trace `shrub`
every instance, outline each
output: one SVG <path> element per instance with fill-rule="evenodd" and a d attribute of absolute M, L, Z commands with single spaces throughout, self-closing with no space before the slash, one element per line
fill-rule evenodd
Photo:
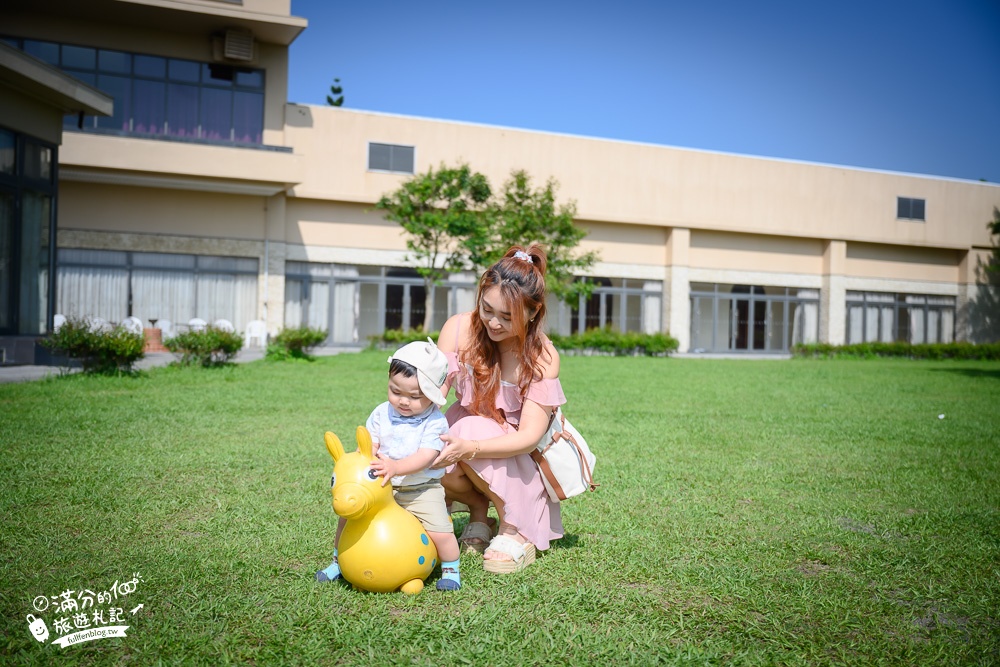
<path fill-rule="evenodd" d="M 311 359 L 310 350 L 326 340 L 328 331 L 319 328 L 299 327 L 297 328 L 287 328 L 281 331 L 267 347 L 266 358 L 273 360 L 302 359 Z"/>
<path fill-rule="evenodd" d="M 428 334 L 420 326 L 405 332 L 399 329 L 393 329 L 387 330 L 382 334 L 369 337 L 370 344 L 369 347 L 373 349 L 396 349 L 411 342 L 420 341 L 426 341 L 428 337 L 437 342 L 440 332 L 431 332 Z"/>
<path fill-rule="evenodd" d="M 620 333 L 608 327 L 590 329 L 582 333 L 566 336 L 550 333 L 549 337 L 557 348 L 569 354 L 597 354 L 615 356 L 665 356 L 677 350 L 679 344 L 677 340 L 667 334 L 661 333 L 648 334 L 632 332 Z"/>
<path fill-rule="evenodd" d="M 42 345 L 56 353 L 80 361 L 84 373 L 103 374 L 134 373 L 134 364 L 145 355 L 143 351 L 145 341 L 143 334 L 134 334 L 119 325 L 109 330 L 95 330 L 84 320 L 71 318 L 47 338 L 41 341 Z"/>
<path fill-rule="evenodd" d="M 204 367 L 221 366 L 231 362 L 232 358 L 243 348 L 243 336 L 237 333 L 225 331 L 209 326 L 205 330 L 184 332 L 166 340 L 163 344 L 171 352 L 180 356 L 178 363 L 182 365 L 199 365 Z"/>
<path fill-rule="evenodd" d="M 976 344 L 965 342 L 922 344 L 912 344 L 904 342 L 894 342 L 888 343 L 873 342 L 839 346 L 823 343 L 794 345 L 792 349 L 793 356 L 803 358 L 849 358 L 868 359 L 892 357 L 935 360 L 948 359 L 979 360 L 1000 360 L 1000 343 Z"/>

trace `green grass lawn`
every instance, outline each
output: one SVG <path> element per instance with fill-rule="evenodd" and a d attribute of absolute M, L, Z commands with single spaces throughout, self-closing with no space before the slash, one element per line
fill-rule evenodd
<path fill-rule="evenodd" d="M 330 458 L 323 445 L 323 431 L 332 429 L 352 448 L 354 429 L 385 396 L 386 354 L 369 352 L 294 363 L 258 362 L 217 370 L 163 368 L 136 378 L 69 377 L 0 387 L 0 664 L 203 664 L 514 665 L 571 664 L 992 665 L 1000 661 L 1000 364 L 982 362 L 840 361 L 757 361 L 564 357 L 562 374 L 568 414 L 597 454 L 599 491 L 563 504 L 566 536 L 524 572 L 506 576 L 486 575 L 475 556 L 462 556 L 463 590 L 448 595 L 429 588 L 417 596 L 367 594 L 313 580 L 314 571 L 329 563 L 336 521 L 329 499 Z M 80 612 L 35 611 L 34 598 L 66 592 L 90 591 L 95 609 L 122 608 L 128 635 L 63 647 L 37 643 L 28 631 L 28 613 L 44 619 L 54 640 L 56 619 Z M 133 593 L 99 605 L 100 595 L 140 574 Z"/>

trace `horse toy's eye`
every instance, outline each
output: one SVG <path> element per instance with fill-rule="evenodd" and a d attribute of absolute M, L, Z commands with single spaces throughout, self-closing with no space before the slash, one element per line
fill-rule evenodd
<path fill-rule="evenodd" d="M 378 476 L 373 468 L 368 470 L 368 478 L 374 481 L 378 478 Z"/>
<path fill-rule="evenodd" d="M 335 485 L 335 483 L 336 477 L 334 473 L 331 477 L 331 487 L 332 489 Z"/>

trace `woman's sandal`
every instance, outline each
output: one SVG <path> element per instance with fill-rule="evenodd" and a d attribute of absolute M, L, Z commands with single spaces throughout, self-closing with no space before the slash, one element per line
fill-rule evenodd
<path fill-rule="evenodd" d="M 458 541 L 463 551 L 468 553 L 472 552 L 482 554 L 495 534 L 497 526 L 496 520 L 491 516 L 486 523 L 480 522 L 471 522 L 467 524 Z"/>
<path fill-rule="evenodd" d="M 529 542 L 521 543 L 506 535 L 497 535 L 490 543 L 487 549 L 511 556 L 511 560 L 484 559 L 484 570 L 493 573 L 510 573 L 519 572 L 535 561 L 536 557 L 536 547 Z"/>

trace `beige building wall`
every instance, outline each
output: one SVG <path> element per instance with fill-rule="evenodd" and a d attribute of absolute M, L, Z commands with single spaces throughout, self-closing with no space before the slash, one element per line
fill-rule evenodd
<path fill-rule="evenodd" d="M 292 15 L 289 0 L 245 0 L 241 5 L 202 0 L 122 0 L 120 22 L 102 21 L 83 4 L 72 12 L 19 11 L 3 16 L 5 34 L 210 62 L 213 58 L 212 36 L 230 24 L 254 31 L 257 51 L 252 66 L 266 70 L 264 142 L 276 151 L 66 132 L 60 156 L 59 244 L 64 247 L 98 247 L 256 257 L 260 266 L 260 308 L 273 332 L 281 328 L 286 260 L 398 267 L 406 262 L 406 245 L 398 227 L 372 208 L 379 197 L 399 187 L 409 176 L 368 170 L 369 142 L 413 146 L 416 172 L 465 162 L 499 188 L 514 169 L 525 169 L 538 187 L 551 178 L 558 182 L 557 200 L 576 203 L 577 223 L 588 232 L 580 247 L 601 254 L 591 275 L 626 280 L 661 298 L 654 319 L 688 347 L 691 283 L 799 288 L 820 294 L 820 337 L 833 343 L 843 339 L 847 290 L 950 295 L 966 304 L 976 292 L 975 264 L 992 243 L 985 226 L 1000 203 L 1000 187 L 992 184 L 850 168 L 309 105 L 287 104 L 288 45 L 307 22 Z M 897 196 L 926 201 L 926 221 L 896 219 Z"/>

